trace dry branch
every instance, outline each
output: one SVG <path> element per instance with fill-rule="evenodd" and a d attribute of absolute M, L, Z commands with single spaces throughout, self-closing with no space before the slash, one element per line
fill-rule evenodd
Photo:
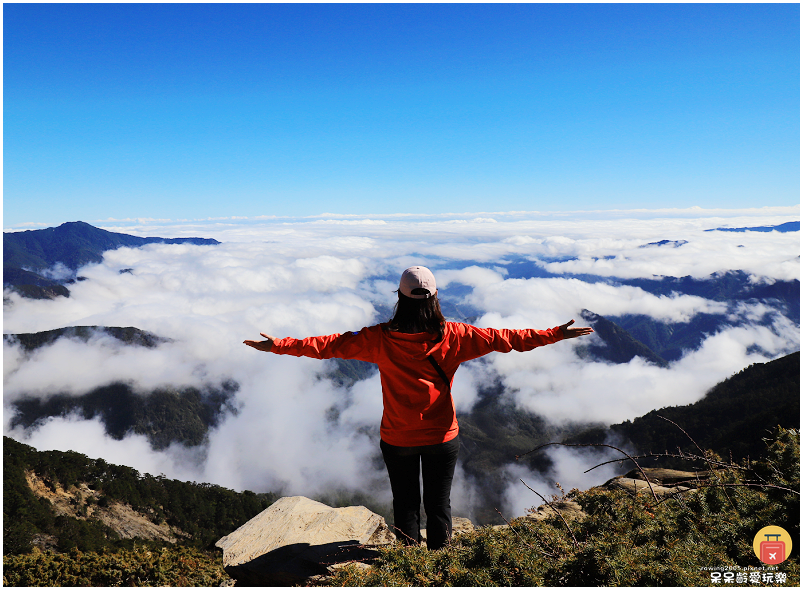
<path fill-rule="evenodd" d="M 580 545 L 579 544 L 571 528 L 566 520 L 559 510 L 553 505 L 549 502 L 540 494 L 532 488 L 525 482 L 521 478 L 520 480 L 528 489 L 532 491 L 536 494 L 549 506 L 555 511 L 564 523 L 571 535 L 576 548 Z"/>
<path fill-rule="evenodd" d="M 635 459 L 630 455 L 624 451 L 612 445 L 600 443 L 589 443 L 585 444 L 573 443 L 564 443 L 552 442 L 541 445 L 530 451 L 516 456 L 517 460 L 526 455 L 537 451 L 545 447 L 553 445 L 576 447 L 605 447 L 613 449 L 625 455 L 628 459 L 632 461 L 643 475 L 649 487 L 654 499 L 657 501 L 658 499 L 650 481 L 646 474 Z"/>

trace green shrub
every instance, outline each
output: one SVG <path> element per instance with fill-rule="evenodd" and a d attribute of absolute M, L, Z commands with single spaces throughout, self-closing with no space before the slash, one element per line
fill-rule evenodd
<path fill-rule="evenodd" d="M 36 550 L 26 555 L 4 556 L 3 586 L 219 586 L 229 579 L 222 568 L 221 556 L 192 548 L 176 547 L 157 550 L 142 549 L 124 550 L 111 553 L 82 552 L 76 549 L 60 554 Z"/>

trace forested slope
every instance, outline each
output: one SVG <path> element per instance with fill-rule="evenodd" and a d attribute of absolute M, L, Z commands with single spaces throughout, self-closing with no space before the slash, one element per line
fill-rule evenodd
<path fill-rule="evenodd" d="M 3 445 L 3 546 L 4 554 L 29 552 L 35 542 L 48 539 L 58 551 L 66 551 L 72 548 L 87 551 L 132 547 L 132 543 L 95 519 L 82 516 L 75 518 L 56 514 L 49 501 L 34 494 L 26 479 L 26 472 L 33 472 L 52 490 L 71 490 L 84 483 L 95 494 L 84 493 L 76 508 L 77 513 L 87 514 L 94 499 L 101 506 L 116 503 L 123 503 L 153 522 L 181 531 L 181 543 L 200 548 L 207 548 L 270 505 L 278 496 L 274 494 L 258 494 L 248 491 L 239 493 L 214 484 L 186 482 L 141 473 L 130 467 L 115 465 L 74 452 L 40 451 L 4 436 Z"/>
<path fill-rule="evenodd" d="M 732 455 L 735 460 L 758 457 L 763 451 L 763 439 L 779 425 L 785 428 L 800 428 L 800 351 L 769 362 L 754 364 L 714 386 L 702 399 L 690 405 L 667 407 L 652 411 L 636 419 L 611 426 L 607 429 L 599 428 L 592 429 L 566 441 L 573 443 L 590 443 L 603 442 L 609 432 L 630 442 L 640 453 L 674 451 L 679 448 L 695 451 L 694 445 L 680 429 L 659 417 L 667 418 L 681 427 L 704 449 L 711 449 L 726 458 Z"/>

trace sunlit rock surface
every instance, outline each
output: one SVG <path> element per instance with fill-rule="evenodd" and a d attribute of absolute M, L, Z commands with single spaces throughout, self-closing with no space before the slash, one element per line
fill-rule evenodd
<path fill-rule="evenodd" d="M 301 496 L 280 498 L 281 499 L 230 534 L 220 539 L 215 545 L 223 550 L 223 566 L 228 574 L 244 585 L 289 585 L 302 583 L 312 576 L 328 574 L 334 565 L 347 561 L 370 559 L 377 553 L 370 547 L 394 541 L 394 537 L 383 518 L 362 506 L 333 508 Z"/>

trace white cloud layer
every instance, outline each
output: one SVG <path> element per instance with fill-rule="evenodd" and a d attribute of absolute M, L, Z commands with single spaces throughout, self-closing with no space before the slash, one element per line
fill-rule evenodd
<path fill-rule="evenodd" d="M 640 213 L 566 216 L 492 213 L 447 218 L 339 217 L 291 221 L 277 219 L 208 221 L 183 224 L 103 225 L 108 229 L 143 235 L 216 237 L 222 246 L 150 245 L 140 249 L 123 248 L 106 254 L 103 262 L 79 270 L 88 280 L 70 285 L 71 297 L 31 301 L 6 292 L 4 333 L 25 333 L 79 325 L 134 326 L 173 340 L 154 349 L 124 347 L 108 336 L 98 336 L 85 343 L 65 339 L 26 356 L 16 345 L 4 343 L 4 432 L 41 449 L 70 449 L 153 473 L 259 491 L 274 489 L 309 495 L 333 488 L 365 489 L 385 500 L 389 497 L 388 478 L 372 466 L 379 453 L 373 437 L 381 416 L 381 394 L 377 375 L 344 390 L 326 378 L 329 363 L 263 354 L 241 344 L 261 331 L 277 336 L 300 337 L 358 329 L 376 322 L 380 310 L 392 305 L 400 271 L 415 263 L 434 267 L 441 289 L 469 285 L 466 303 L 480 310 L 479 326 L 552 328 L 588 309 L 603 315 L 643 314 L 668 323 L 684 323 L 700 313 L 732 313 L 745 323 L 706 338 L 701 347 L 664 370 L 637 359 L 623 366 L 579 360 L 570 341 L 525 353 L 496 354 L 460 369 L 454 388 L 458 412 L 468 411 L 476 401 L 480 385 L 496 375 L 520 405 L 555 422 L 586 421 L 610 423 L 632 418 L 659 407 L 696 402 L 710 386 L 750 364 L 800 348 L 799 328 L 778 314 L 768 326 L 750 325 L 772 311 L 768 304 L 742 303 L 732 312 L 720 302 L 678 294 L 655 296 L 635 287 L 584 281 L 567 277 L 509 279 L 504 261 L 539 259 L 541 267 L 555 274 L 584 273 L 615 277 L 696 276 L 742 269 L 764 280 L 800 280 L 800 234 L 704 232 L 713 227 L 771 225 L 800 218 L 800 209 L 739 212 L 727 217 L 711 212 Z M 142 392 L 167 384 L 181 386 L 220 382 L 228 377 L 238 381 L 241 410 L 212 431 L 206 448 L 186 449 L 177 444 L 162 452 L 152 451 L 142 437 L 130 436 L 119 442 L 105 436 L 99 422 L 57 417 L 32 430 L 11 429 L 12 402 L 22 396 L 79 395 L 113 380 L 133 381 Z M 475 493 L 462 477 L 453 492 L 455 512 L 467 513 Z M 568 454 L 553 451 L 562 485 L 569 489 L 571 473 L 579 467 Z M 514 486 L 507 494 L 514 515 L 537 502 Z M 663 239 L 688 241 L 680 247 L 640 247 Z"/>

